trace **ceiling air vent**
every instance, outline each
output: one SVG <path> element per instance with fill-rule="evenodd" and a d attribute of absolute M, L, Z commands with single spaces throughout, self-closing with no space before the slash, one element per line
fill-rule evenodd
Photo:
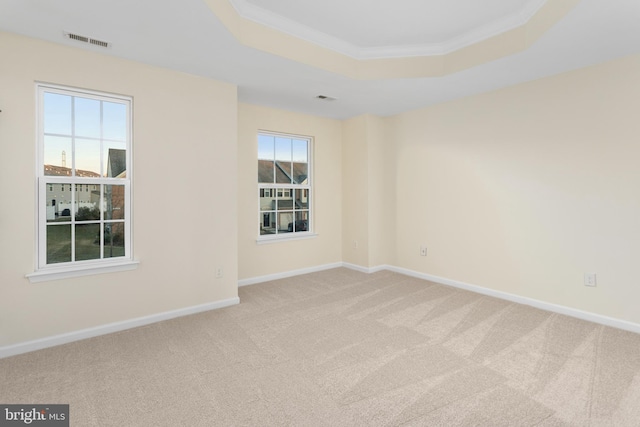
<path fill-rule="evenodd" d="M 332 97 L 323 95 L 319 95 L 314 98 L 325 101 L 334 101 L 337 99 Z"/>
<path fill-rule="evenodd" d="M 104 41 L 93 39 L 89 39 L 89 43 L 95 45 L 100 46 L 105 48 L 109 47 L 109 43 Z"/>
<path fill-rule="evenodd" d="M 86 37 L 70 33 L 67 34 L 67 35 L 70 39 L 87 43 L 89 42 L 89 39 Z"/>
<path fill-rule="evenodd" d="M 64 34 L 66 38 L 73 40 L 98 46 L 106 48 L 110 47 L 110 44 L 107 42 L 95 39 L 80 35 L 68 32 L 65 32 Z"/>

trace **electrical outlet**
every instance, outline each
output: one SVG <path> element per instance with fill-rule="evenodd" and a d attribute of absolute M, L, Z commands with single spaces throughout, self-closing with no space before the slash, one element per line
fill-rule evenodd
<path fill-rule="evenodd" d="M 427 247 L 425 246 L 421 246 L 420 249 L 420 255 L 423 256 L 427 256 Z"/>
<path fill-rule="evenodd" d="M 356 249 L 358 248 L 358 242 L 359 241 L 355 240 L 353 242 L 353 248 Z"/>
<path fill-rule="evenodd" d="M 590 287 L 596 287 L 596 282 L 597 284 L 596 277 L 596 273 L 585 273 L 584 276 L 584 285 Z"/>
<path fill-rule="evenodd" d="M 224 274 L 223 272 L 223 268 L 221 267 L 216 267 L 215 270 L 215 278 L 220 279 L 218 278 L 222 278 Z"/>

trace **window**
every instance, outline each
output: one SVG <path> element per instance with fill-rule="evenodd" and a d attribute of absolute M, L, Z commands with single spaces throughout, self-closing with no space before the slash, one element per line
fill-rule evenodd
<path fill-rule="evenodd" d="M 311 228 L 311 196 L 312 192 L 310 166 L 311 145 L 312 141 L 309 137 L 296 136 L 261 132 L 258 136 L 258 176 L 259 198 L 259 225 L 260 235 L 263 239 L 298 236 L 302 233 L 310 234 Z"/>
<path fill-rule="evenodd" d="M 37 272 L 30 276 L 46 275 L 48 271 L 79 271 L 90 272 L 93 266 L 98 273 L 104 267 L 132 262 L 131 247 L 131 98 L 52 85 L 38 85 L 38 168 L 37 173 L 38 207 Z"/>

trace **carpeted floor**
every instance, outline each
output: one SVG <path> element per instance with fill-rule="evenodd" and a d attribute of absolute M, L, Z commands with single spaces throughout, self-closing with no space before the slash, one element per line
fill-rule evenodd
<path fill-rule="evenodd" d="M 381 272 L 369 275 L 341 268 L 240 288 L 240 305 L 0 360 L 0 403 L 70 403 L 71 426 L 471 426 L 640 426 L 640 335 L 389 272 Z"/>

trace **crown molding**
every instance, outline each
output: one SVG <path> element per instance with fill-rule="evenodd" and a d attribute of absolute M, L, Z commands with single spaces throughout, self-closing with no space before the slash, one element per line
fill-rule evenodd
<path fill-rule="evenodd" d="M 252 21 L 270 28 L 334 51 L 353 58 L 357 58 L 360 54 L 360 48 L 339 38 L 330 35 L 307 26 L 295 21 L 254 5 L 245 0 L 229 0 L 230 3 L 241 17 Z"/>
<path fill-rule="evenodd" d="M 568 14 L 582 0 L 530 0 L 528 8 L 502 22 L 504 26 L 483 27 L 480 35 L 467 39 L 457 38 L 447 46 L 429 51 L 423 46 L 399 46 L 386 51 L 381 49 L 368 51 L 341 43 L 343 54 L 336 46 L 328 47 L 329 42 L 309 41 L 310 37 L 302 38 L 283 31 L 259 22 L 257 18 L 253 19 L 245 18 L 248 13 L 242 8 L 248 3 L 244 0 L 203 0 L 236 40 L 247 47 L 353 79 L 362 80 L 441 77 L 524 51 Z M 444 54 L 433 53 L 445 51 L 445 48 L 457 50 Z M 469 46 L 470 40 L 479 40 Z M 516 26 L 507 31 L 508 26 Z"/>
<path fill-rule="evenodd" d="M 526 7 L 519 12 L 503 18 L 481 27 L 473 29 L 459 36 L 442 43 L 367 47 L 358 46 L 339 38 L 314 29 L 255 5 L 246 0 L 228 0 L 232 6 L 241 17 L 273 29 L 358 60 L 432 56 L 445 55 L 475 44 L 524 25 L 544 6 L 547 0 L 532 0 L 528 2 Z"/>

